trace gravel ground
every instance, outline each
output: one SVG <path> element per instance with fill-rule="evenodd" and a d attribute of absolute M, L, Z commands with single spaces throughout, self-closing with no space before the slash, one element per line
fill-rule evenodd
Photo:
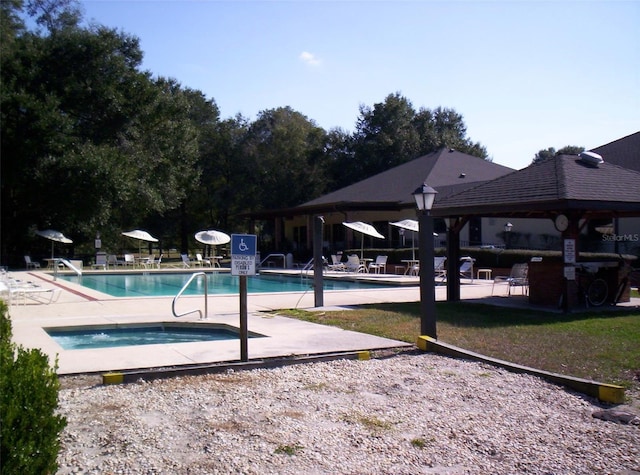
<path fill-rule="evenodd" d="M 348 360 L 194 377 L 185 377 L 115 386 L 85 386 L 65 383 L 60 394 L 61 412 L 68 418 L 68 426 L 63 433 L 59 474 L 467 474 L 616 474 L 640 472 L 640 425 L 609 422 L 592 416 L 603 407 L 596 401 L 535 378 L 482 364 L 423 353 L 361 361 Z"/>

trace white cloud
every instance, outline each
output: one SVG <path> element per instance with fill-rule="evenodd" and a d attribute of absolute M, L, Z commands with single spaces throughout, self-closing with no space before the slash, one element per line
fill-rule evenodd
<path fill-rule="evenodd" d="M 321 64 L 321 60 L 318 58 L 313 54 L 309 52 L 303 51 L 300 55 L 299 57 L 302 61 L 311 66 L 318 66 Z"/>

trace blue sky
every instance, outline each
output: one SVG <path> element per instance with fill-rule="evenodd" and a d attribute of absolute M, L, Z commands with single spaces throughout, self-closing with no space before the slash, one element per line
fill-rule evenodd
<path fill-rule="evenodd" d="M 219 106 L 223 120 L 240 113 L 253 121 L 260 111 L 289 105 L 327 130 L 337 127 L 353 132 L 361 104 L 370 106 L 383 101 L 387 95 L 398 92 L 411 101 L 415 109 L 445 106 L 463 114 L 469 138 L 484 145 L 494 162 L 519 169 L 528 165 L 538 150 L 569 145 L 596 147 L 640 130 L 640 1 L 344 1 L 82 0 L 86 20 L 117 28 L 140 39 L 145 56 L 143 67 L 155 75 L 176 78 L 183 86 L 200 90 Z"/>

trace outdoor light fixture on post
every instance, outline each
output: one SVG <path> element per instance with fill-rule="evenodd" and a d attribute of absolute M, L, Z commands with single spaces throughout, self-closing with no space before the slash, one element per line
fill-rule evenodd
<path fill-rule="evenodd" d="M 437 339 L 436 330 L 435 285 L 434 262 L 433 220 L 429 212 L 433 205 L 437 191 L 425 183 L 416 189 L 413 194 L 417 206 L 419 217 L 419 258 L 420 280 L 421 322 L 421 335 L 425 335 Z"/>
<path fill-rule="evenodd" d="M 509 245 L 510 238 L 510 234 L 512 230 L 513 225 L 509 222 L 508 222 L 504 224 L 505 242 L 505 248 L 508 249 Z"/>

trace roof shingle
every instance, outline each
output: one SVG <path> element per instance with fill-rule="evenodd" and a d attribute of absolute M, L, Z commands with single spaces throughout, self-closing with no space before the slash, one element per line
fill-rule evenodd
<path fill-rule="evenodd" d="M 586 164 L 576 155 L 562 155 L 533 164 L 528 167 L 447 197 L 437 197 L 433 212 L 436 216 L 453 215 L 457 213 L 472 214 L 498 215 L 505 212 L 513 213 L 517 211 L 524 214 L 539 211 L 574 209 L 610 209 L 614 211 L 623 211 L 640 212 L 640 173 L 606 162 L 597 167 Z"/>
<path fill-rule="evenodd" d="M 444 148 L 436 152 L 417 158 L 386 171 L 310 201 L 303 204 L 300 208 L 337 203 L 360 202 L 376 202 L 413 204 L 412 192 L 420 185 L 425 182 L 439 191 L 440 195 L 446 195 L 448 190 L 459 191 L 459 187 L 466 188 L 480 182 L 490 180 L 508 173 L 513 169 L 487 161 L 481 158 L 462 153 L 452 149 Z"/>

